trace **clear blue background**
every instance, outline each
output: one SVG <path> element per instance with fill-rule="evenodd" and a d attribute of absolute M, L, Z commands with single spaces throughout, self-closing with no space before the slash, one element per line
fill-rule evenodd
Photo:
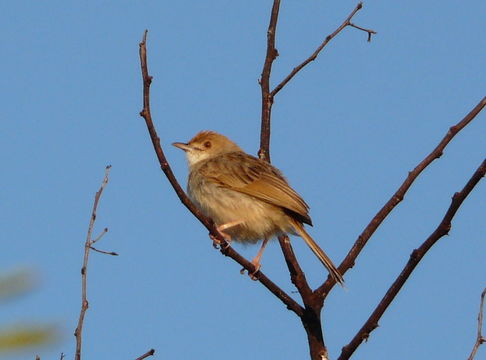
<path fill-rule="evenodd" d="M 11 1 L 0 4 L 1 99 L 0 146 L 2 173 L 0 180 L 1 273 L 27 267 L 36 274 L 37 286 L 29 293 L 1 306 L 2 329 L 19 322 L 57 324 L 61 336 L 55 345 L 6 356 L 10 359 L 58 359 L 61 352 L 73 359 L 75 329 L 80 305 L 80 269 L 92 202 L 108 163 L 114 166 L 99 208 L 96 233 L 108 226 L 110 230 L 97 247 L 120 253 L 118 258 L 91 253 L 89 272 L 89 306 L 84 329 L 84 359 L 133 359 L 154 347 L 157 359 L 303 359 L 308 357 L 307 340 L 298 318 L 260 285 L 239 274 L 239 266 L 213 249 L 206 230 L 182 207 L 159 168 L 143 121 L 138 114 L 142 107 L 138 46 L 145 28 L 150 30 L 148 46 L 152 89 L 152 111 L 166 155 L 181 183 L 185 183 L 187 171 L 183 152 L 168 145 L 174 141 L 186 141 L 201 129 L 213 129 L 228 135 L 250 153 L 256 153 L 259 144 L 260 98 L 259 79 L 265 50 L 271 1 Z M 370 219 L 389 198 L 414 166 L 435 147 L 450 126 L 461 120 L 486 93 L 485 1 L 369 1 L 352 21 L 379 32 L 369 44 L 364 33 L 349 27 L 330 43 L 323 53 L 277 96 L 273 112 L 272 159 L 309 204 L 315 227 L 308 230 L 338 264 Z M 486 283 L 485 201 L 486 189 L 483 182 L 474 191 L 456 215 L 450 235 L 433 247 L 380 321 L 380 326 L 354 356 L 358 359 L 466 359 L 475 339 L 479 296 Z M 346 273 L 347 291 L 336 288 L 324 304 L 323 323 L 331 358 L 335 358 L 363 323 L 407 261 L 410 253 L 434 230 L 449 205 L 452 194 L 461 189 L 485 156 L 486 113 L 482 113 L 451 142 L 444 155 L 423 173 L 400 204 L 372 238 L 352 270 Z M 348 1 L 283 0 L 276 43 L 280 54 L 273 69 L 273 84 L 278 82 L 344 20 L 358 2 Z M 291 294 L 293 289 L 277 243 L 270 244 L 263 258 L 263 271 Z M 328 276 L 299 238 L 292 242 L 313 287 Z M 238 248 L 247 258 L 254 257 L 257 247 Z M 486 355 L 483 347 L 476 359 Z"/>

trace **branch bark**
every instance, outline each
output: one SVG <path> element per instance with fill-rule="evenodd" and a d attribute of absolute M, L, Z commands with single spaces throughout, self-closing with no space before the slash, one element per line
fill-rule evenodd
<path fill-rule="evenodd" d="M 151 349 L 136 359 L 137 360 L 142 360 L 154 355 L 155 351 L 154 349 Z"/>
<path fill-rule="evenodd" d="M 88 265 L 89 255 L 92 244 L 99 240 L 108 229 L 106 227 L 101 235 L 94 240 L 92 240 L 92 235 L 94 226 L 96 219 L 97 207 L 103 191 L 107 184 L 109 173 L 111 167 L 110 165 L 105 168 L 105 175 L 99 190 L 96 192 L 89 224 L 88 229 L 87 236 L 84 248 L 84 257 L 81 271 L 82 285 L 82 295 L 81 308 L 77 326 L 74 333 L 76 340 L 75 360 L 81 360 L 82 340 L 82 331 L 86 312 L 89 306 L 87 298 L 87 283 Z"/>
<path fill-rule="evenodd" d="M 459 122 L 450 128 L 446 134 L 433 151 L 428 155 L 410 172 L 405 180 L 395 193 L 377 213 L 359 236 L 343 261 L 338 268 L 342 275 L 354 266 L 356 260 L 363 248 L 374 233 L 384 220 L 391 212 L 403 199 L 406 193 L 417 178 L 434 160 L 441 157 L 445 148 L 454 137 L 475 118 L 486 105 L 486 96 Z M 325 297 L 335 284 L 332 278 L 328 278 L 324 284 L 316 290 Z"/>
<path fill-rule="evenodd" d="M 439 225 L 420 247 L 412 252 L 407 263 L 369 318 L 348 345 L 344 346 L 338 360 L 347 360 L 354 352 L 363 341 L 367 340 L 371 332 L 378 327 L 378 321 L 396 296 L 420 261 L 430 249 L 439 239 L 448 234 L 451 228 L 452 219 L 466 198 L 474 188 L 485 175 L 486 171 L 486 160 L 484 160 L 461 191 L 454 194 L 451 204 Z"/>
<path fill-rule="evenodd" d="M 472 360 L 474 359 L 479 348 L 482 344 L 486 342 L 486 339 L 482 334 L 484 305 L 486 293 L 486 288 L 482 291 L 480 303 L 478 315 L 478 319 L 477 334 L 476 341 L 474 345 L 470 355 L 469 354 L 468 360 Z"/>
<path fill-rule="evenodd" d="M 272 67 L 274 61 L 278 55 L 278 52 L 275 46 L 275 40 L 280 4 L 280 0 L 274 0 L 271 12 L 270 20 L 267 32 L 267 46 L 266 55 L 262 72 L 261 77 L 259 82 L 261 87 L 262 101 L 260 147 L 258 154 L 260 159 L 270 162 L 270 126 L 271 112 L 273 101 L 273 97 L 270 93 L 270 79 Z"/>

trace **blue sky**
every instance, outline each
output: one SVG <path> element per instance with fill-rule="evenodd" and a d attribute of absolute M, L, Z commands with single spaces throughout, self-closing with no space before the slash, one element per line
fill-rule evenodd
<path fill-rule="evenodd" d="M 3 169 L 0 185 L 0 219 L 2 230 L 1 273 L 28 267 L 35 275 L 38 285 L 29 293 L 1 306 L 2 329 L 19 322 L 56 324 L 61 337 L 54 345 L 6 356 L 10 359 L 58 359 L 61 352 L 73 359 L 75 328 L 80 306 L 80 271 L 85 237 L 94 194 L 102 180 L 105 164 L 114 166 L 98 211 L 97 232 L 108 226 L 110 230 L 97 247 L 120 253 L 118 258 L 92 253 L 89 271 L 89 308 L 84 328 L 84 359 L 133 359 L 154 347 L 157 359 L 292 359 L 308 357 L 307 341 L 298 319 L 260 285 L 239 274 L 239 266 L 213 249 L 206 230 L 182 207 L 159 168 L 142 119 L 138 44 L 145 29 L 149 29 L 149 62 L 154 81 L 152 88 L 152 112 L 166 155 L 181 183 L 185 183 L 187 171 L 183 153 L 168 144 L 187 140 L 201 129 L 214 129 L 231 137 L 250 153 L 257 152 L 259 139 L 260 93 L 257 81 L 261 71 L 271 1 L 95 1 L 4 2 L 0 5 L 2 92 L 0 147 Z M 379 33 L 367 44 L 365 33 L 349 28 L 335 38 L 325 51 L 277 96 L 273 110 L 272 159 L 310 206 L 314 227 L 308 230 L 338 264 L 370 219 L 395 191 L 407 174 L 485 94 L 486 37 L 484 31 L 484 1 L 385 2 L 369 0 L 353 21 Z M 475 339 L 479 295 L 485 286 L 485 185 L 480 183 L 456 215 L 450 235 L 434 246 L 383 317 L 378 328 L 355 355 L 355 359 L 465 359 Z M 336 288 L 326 301 L 323 317 L 326 342 L 334 359 L 363 323 L 407 261 L 410 253 L 434 230 L 449 205 L 452 194 L 461 189 L 485 156 L 486 113 L 482 113 L 451 142 L 444 155 L 423 173 L 400 204 L 373 237 L 352 270 L 346 274 L 347 290 Z M 277 43 L 280 55 L 274 66 L 273 84 L 279 81 L 345 19 L 357 1 L 300 1 L 282 1 Z M 262 270 L 288 292 L 293 291 L 278 245 L 274 241 L 265 251 Z M 316 286 L 328 275 L 298 237 L 293 245 L 311 283 Z M 257 247 L 236 247 L 250 259 L 257 252 Z"/>

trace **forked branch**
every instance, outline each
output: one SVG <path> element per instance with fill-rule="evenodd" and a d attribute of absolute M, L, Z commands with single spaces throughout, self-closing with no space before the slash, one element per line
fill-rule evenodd
<path fill-rule="evenodd" d="M 371 332 L 376 328 L 381 317 L 396 296 L 420 261 L 436 242 L 450 231 L 452 220 L 459 208 L 470 193 L 479 182 L 485 175 L 486 171 L 486 160 L 484 160 L 461 191 L 454 194 L 451 204 L 439 225 L 420 247 L 412 252 L 407 263 L 376 308 L 362 327 L 357 333 L 348 345 L 344 346 L 338 360 L 347 360 L 354 352 L 363 341 L 367 340 Z"/>
<path fill-rule="evenodd" d="M 417 178 L 422 172 L 426 168 L 436 159 L 442 156 L 444 150 L 451 140 L 465 127 L 473 120 L 486 105 L 486 96 L 459 122 L 450 128 L 446 134 L 433 151 L 428 155 L 410 172 L 405 180 L 396 192 L 377 213 L 359 236 L 345 258 L 340 265 L 338 269 L 343 274 L 348 270 L 353 267 L 358 256 L 368 241 L 384 220 L 391 212 L 403 199 L 406 193 Z M 317 291 L 326 295 L 335 284 L 333 280 L 329 278 Z"/>
<path fill-rule="evenodd" d="M 264 160 L 270 161 L 270 135 L 271 111 L 275 95 L 286 86 L 295 75 L 311 62 L 315 60 L 319 54 L 333 38 L 334 38 L 344 29 L 349 26 L 368 33 L 368 41 L 371 41 L 371 36 L 377 33 L 373 30 L 364 28 L 351 23 L 352 19 L 363 6 L 362 2 L 359 2 L 353 10 L 338 28 L 328 35 L 312 54 L 295 68 L 272 90 L 270 90 L 270 82 L 272 67 L 273 63 L 278 56 L 278 52 L 275 39 L 277 30 L 277 26 L 280 4 L 280 0 L 274 0 L 267 32 L 267 46 L 266 55 L 259 83 L 261 87 L 262 101 L 261 125 L 259 157 Z"/>
<path fill-rule="evenodd" d="M 307 65 L 311 62 L 315 60 L 319 54 L 329 42 L 348 26 L 355 28 L 362 31 L 366 32 L 368 35 L 367 41 L 370 42 L 372 35 L 376 34 L 376 31 L 369 29 L 364 28 L 351 23 L 351 20 L 362 7 L 364 5 L 360 1 L 353 10 L 337 29 L 326 37 L 324 40 L 310 56 L 297 66 L 272 90 L 270 95 L 273 97 L 300 71 Z"/>

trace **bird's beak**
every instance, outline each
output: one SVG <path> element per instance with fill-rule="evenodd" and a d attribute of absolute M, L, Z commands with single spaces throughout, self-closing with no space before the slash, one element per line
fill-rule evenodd
<path fill-rule="evenodd" d="M 186 152 L 192 150 L 192 147 L 186 143 L 177 142 L 173 142 L 172 145 Z"/>

